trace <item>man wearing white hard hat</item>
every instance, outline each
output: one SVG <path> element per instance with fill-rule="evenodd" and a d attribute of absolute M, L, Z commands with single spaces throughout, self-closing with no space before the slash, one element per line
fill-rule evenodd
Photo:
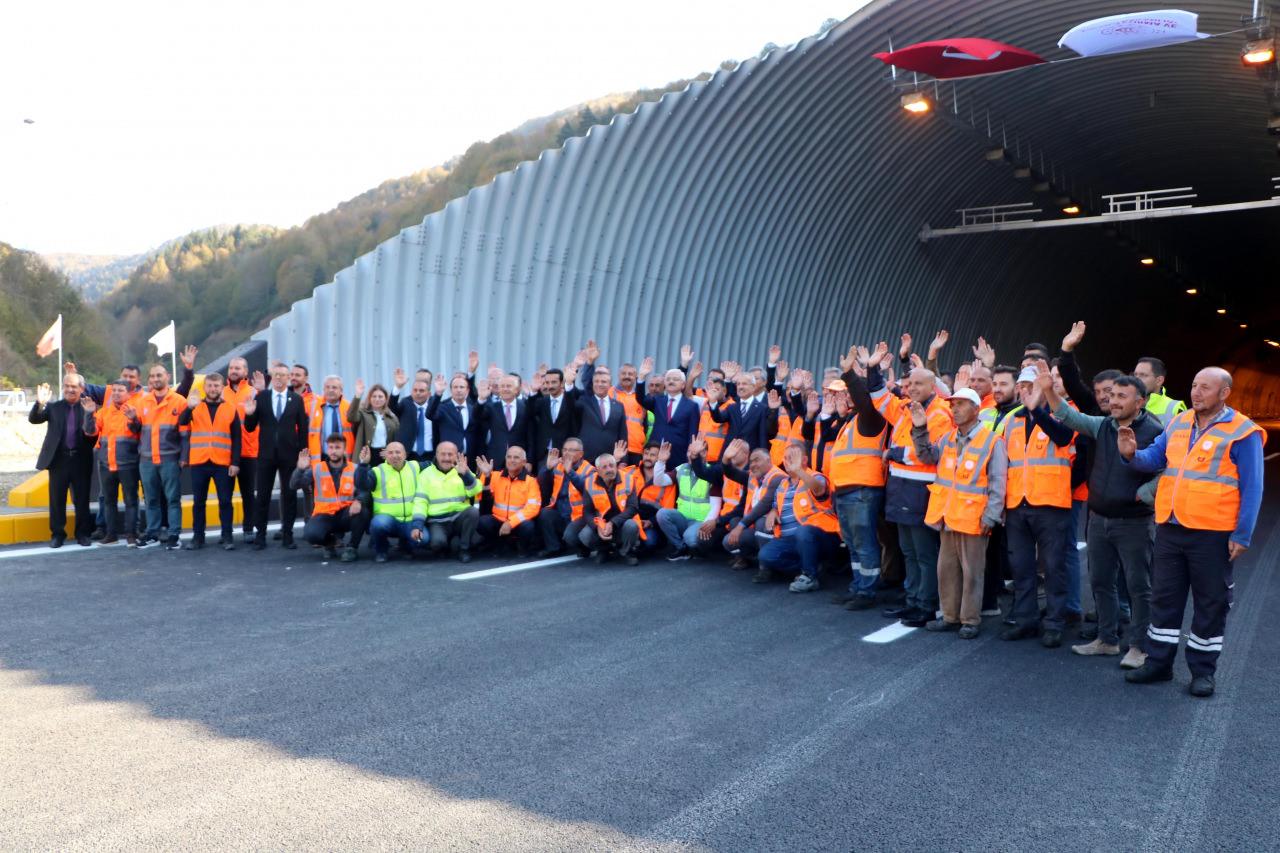
<path fill-rule="evenodd" d="M 976 391 L 966 388 L 954 392 L 948 399 L 956 426 L 938 442 L 930 441 L 926 411 L 917 403 L 911 403 L 912 433 L 917 459 L 937 466 L 935 483 L 931 484 L 925 523 L 940 531 L 941 542 L 937 568 L 941 617 L 925 625 L 931 631 L 958 631 L 961 638 L 971 639 L 979 635 L 988 535 L 1004 516 L 1007 461 L 1003 438 L 984 426 L 978 415 L 983 405 Z"/>

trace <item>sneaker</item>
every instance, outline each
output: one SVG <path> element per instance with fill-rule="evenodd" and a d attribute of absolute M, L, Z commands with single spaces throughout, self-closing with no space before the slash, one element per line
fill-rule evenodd
<path fill-rule="evenodd" d="M 183 545 L 183 550 L 192 551 L 203 549 L 205 543 L 203 539 L 193 539 Z"/>
<path fill-rule="evenodd" d="M 1039 632 L 1038 627 L 1034 625 L 1020 626 L 1015 625 L 1002 631 L 1000 635 L 1000 639 L 1006 641 L 1016 641 L 1037 636 Z"/>
<path fill-rule="evenodd" d="M 344 563 L 348 563 L 356 561 L 358 556 L 355 548 L 348 546 L 341 552 L 340 561 Z"/>
<path fill-rule="evenodd" d="M 331 546 L 326 546 L 323 550 L 323 558 L 326 560 L 333 560 L 338 558 L 338 554 L 335 548 Z"/>
<path fill-rule="evenodd" d="M 998 607 L 984 609 L 980 613 L 980 617 L 998 617 L 1002 615 L 1002 610 Z"/>
<path fill-rule="evenodd" d="M 1193 696 L 1202 698 L 1206 698 L 1212 696 L 1215 690 L 1215 682 L 1213 676 L 1200 676 L 1192 679 L 1189 689 L 1189 693 Z"/>
<path fill-rule="evenodd" d="M 770 583 L 773 578 L 772 570 L 761 566 L 752 578 L 752 583 L 763 584 Z"/>
<path fill-rule="evenodd" d="M 852 611 L 856 611 L 874 609 L 877 605 L 876 598 L 872 595 L 856 595 L 844 604 L 844 609 Z"/>
<path fill-rule="evenodd" d="M 751 565 L 749 561 L 741 556 L 736 556 L 731 563 L 730 566 L 733 570 L 745 570 L 749 569 Z"/>
<path fill-rule="evenodd" d="M 819 589 L 819 582 L 816 578 L 802 574 L 796 577 L 788 587 L 790 592 L 797 593 L 811 592 Z"/>
<path fill-rule="evenodd" d="M 953 622 L 949 622 L 944 619 L 936 619 L 928 622 L 925 626 L 926 630 L 933 632 L 944 632 L 957 631 L 962 627 L 960 623 Z"/>
<path fill-rule="evenodd" d="M 108 535 L 110 536 L 105 536 L 100 540 L 100 544 L 104 546 L 119 544 L 119 537 L 115 535 Z"/>
<path fill-rule="evenodd" d="M 1043 647 L 1049 649 L 1054 649 L 1060 647 L 1062 643 L 1062 634 L 1060 630 L 1048 629 L 1041 633 L 1040 642 Z"/>
<path fill-rule="evenodd" d="M 388 562 L 388 555 L 384 553 L 375 553 L 374 562 L 380 564 Z"/>
<path fill-rule="evenodd" d="M 1095 639 L 1088 643 L 1073 645 L 1070 650 L 1077 655 L 1088 656 L 1104 655 L 1109 656 L 1120 655 L 1120 650 L 1118 645 L 1104 643 L 1099 639 Z"/>
<path fill-rule="evenodd" d="M 176 550 L 180 548 L 180 542 L 178 534 L 171 534 L 164 544 L 165 550 Z"/>
<path fill-rule="evenodd" d="M 976 638 L 980 632 L 980 627 L 977 625 L 963 625 L 958 632 L 958 638 L 967 640 Z"/>
<path fill-rule="evenodd" d="M 140 547 L 136 536 L 132 534 L 126 535 L 126 547 L 135 549 Z"/>
<path fill-rule="evenodd" d="M 1148 655 L 1137 647 L 1130 647 L 1120 662 L 1119 666 L 1124 669 L 1129 670 L 1134 670 L 1142 667 L 1145 663 Z"/>
<path fill-rule="evenodd" d="M 682 548 L 674 551 L 669 554 L 666 559 L 671 562 L 686 561 L 690 559 L 691 555 L 688 551 Z"/>
<path fill-rule="evenodd" d="M 1139 668 L 1125 673 L 1125 679 L 1127 683 L 1144 684 L 1171 681 L 1173 676 L 1171 667 L 1164 667 L 1153 664 L 1148 660 Z"/>

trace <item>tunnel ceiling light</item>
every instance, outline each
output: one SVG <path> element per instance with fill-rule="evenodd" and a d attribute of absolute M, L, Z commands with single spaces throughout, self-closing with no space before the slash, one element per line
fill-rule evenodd
<path fill-rule="evenodd" d="M 1275 59 L 1275 38 L 1266 38 L 1247 42 L 1241 54 L 1242 64 L 1247 67 L 1258 67 L 1273 63 Z"/>
<path fill-rule="evenodd" d="M 1198 293 L 1198 289 L 1194 287 L 1186 288 L 1186 293 L 1190 295 L 1195 295 Z"/>
<path fill-rule="evenodd" d="M 1139 263 L 1144 266 L 1153 266 L 1155 263 L 1155 259 L 1152 257 L 1144 257 L 1140 259 Z"/>
<path fill-rule="evenodd" d="M 914 114 L 923 114 L 929 112 L 931 105 L 927 98 L 921 92 L 913 92 L 902 96 L 901 101 L 901 105 L 904 110 Z"/>
<path fill-rule="evenodd" d="M 1062 213 L 1070 216 L 1079 215 L 1081 208 L 1077 205 L 1071 204 L 1062 207 Z"/>
<path fill-rule="evenodd" d="M 1246 329 L 1248 328 L 1248 324 L 1246 323 L 1240 323 L 1239 326 L 1240 329 Z"/>
<path fill-rule="evenodd" d="M 1218 314 L 1220 315 L 1224 315 L 1227 313 L 1227 309 L 1224 307 L 1220 307 L 1222 308 L 1216 309 Z"/>
<path fill-rule="evenodd" d="M 1265 341 L 1269 346 L 1280 348 L 1280 342 L 1269 339 Z"/>

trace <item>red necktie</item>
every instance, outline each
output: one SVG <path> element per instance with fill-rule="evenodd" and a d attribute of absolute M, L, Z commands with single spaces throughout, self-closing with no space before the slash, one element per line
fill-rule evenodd
<path fill-rule="evenodd" d="M 672 420 L 674 408 L 674 400 L 669 397 L 668 402 L 668 406 L 667 419 L 669 423 Z"/>

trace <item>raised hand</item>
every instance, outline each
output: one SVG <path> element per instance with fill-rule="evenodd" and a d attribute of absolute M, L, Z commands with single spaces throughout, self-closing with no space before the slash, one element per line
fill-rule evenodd
<path fill-rule="evenodd" d="M 776 366 L 775 375 L 776 380 L 780 383 L 784 381 L 790 373 L 789 362 L 780 359 L 775 362 Z"/>
<path fill-rule="evenodd" d="M 366 445 L 360 449 L 358 456 L 358 463 L 368 465 L 372 458 L 372 453 L 370 445 Z"/>
<path fill-rule="evenodd" d="M 36 387 L 37 402 L 42 409 L 52 398 L 52 393 L 51 386 L 47 383 L 43 383 Z"/>
<path fill-rule="evenodd" d="M 912 336 L 908 333 L 904 332 L 900 338 L 900 344 L 898 353 L 901 360 L 906 360 L 911 352 L 912 342 Z"/>
<path fill-rule="evenodd" d="M 480 361 L 479 354 L 475 349 L 469 351 L 468 356 L 468 375 L 474 375 L 478 369 Z"/>
<path fill-rule="evenodd" d="M 180 355 L 180 359 L 182 363 L 187 370 L 194 370 L 195 360 L 199 349 L 193 345 L 186 345 Z"/>
<path fill-rule="evenodd" d="M 745 440 L 741 439 L 733 439 L 725 448 L 725 454 L 730 455 L 737 455 L 749 449 L 749 446 Z"/>
<path fill-rule="evenodd" d="M 884 341 L 880 341 L 872 352 L 867 363 L 868 367 L 875 364 L 883 364 L 890 354 L 889 345 Z"/>
<path fill-rule="evenodd" d="M 588 363 L 593 364 L 599 359 L 600 353 L 600 348 L 594 339 L 589 339 L 584 349 L 584 353 Z"/>
<path fill-rule="evenodd" d="M 769 347 L 768 354 L 768 363 L 775 365 L 779 363 L 781 356 L 782 350 L 779 344 L 774 344 Z"/>
<path fill-rule="evenodd" d="M 475 384 L 476 388 L 477 398 L 483 400 L 487 399 L 490 395 L 490 381 L 486 378 L 481 378 L 476 380 Z"/>
<path fill-rule="evenodd" d="M 250 396 L 245 401 L 243 405 L 244 413 L 246 415 L 251 415 L 255 413 L 257 404 L 256 397 Z"/>
<path fill-rule="evenodd" d="M 687 367 L 694 358 L 695 352 L 691 345 L 686 343 L 680 347 L 680 363 L 682 367 Z"/>
<path fill-rule="evenodd" d="M 808 376 L 808 372 L 803 370 L 798 369 L 790 373 L 788 381 L 788 388 L 797 393 L 805 389 Z"/>
<path fill-rule="evenodd" d="M 1029 410 L 1035 409 L 1039 407 L 1041 400 L 1041 395 L 1040 390 L 1037 384 L 1033 383 L 1030 387 L 1024 389 L 1020 389 L 1020 399 L 1023 405 Z"/>
<path fill-rule="evenodd" d="M 995 351 L 983 337 L 979 337 L 977 344 L 973 348 L 973 354 L 978 359 L 987 367 L 994 367 L 996 356 Z"/>
<path fill-rule="evenodd" d="M 726 382 L 733 381 L 742 370 L 741 365 L 735 361 L 729 360 L 721 361 L 720 368 L 724 374 Z"/>
<path fill-rule="evenodd" d="M 129 405 L 125 405 L 122 411 L 126 418 L 131 421 L 137 419 L 137 413 L 133 406 Z"/>
<path fill-rule="evenodd" d="M 919 402 L 912 401 L 909 406 L 910 415 L 914 426 L 922 427 L 927 424 L 927 418 L 925 410 Z"/>
<path fill-rule="evenodd" d="M 964 362 L 956 371 L 954 386 L 953 391 L 958 391 L 970 387 L 970 379 L 972 375 L 972 368 L 970 364 Z"/>
<path fill-rule="evenodd" d="M 928 349 L 928 355 L 930 360 L 935 359 L 937 355 L 945 346 L 949 338 L 949 332 L 944 329 L 939 331 L 931 342 Z"/>
<path fill-rule="evenodd" d="M 81 404 L 86 413 L 91 415 L 96 411 L 98 407 L 95 401 L 87 395 L 81 396 Z"/>
<path fill-rule="evenodd" d="M 187 406 L 190 410 L 196 408 L 201 402 L 200 396 L 193 392 L 187 396 Z"/>
<path fill-rule="evenodd" d="M 393 384 L 395 388 L 401 388 L 407 383 L 407 375 L 402 367 L 396 367 L 393 372 Z"/>
<path fill-rule="evenodd" d="M 435 394 L 439 395 L 443 395 L 448 386 L 448 382 L 443 375 L 437 375 L 433 381 L 433 389 Z"/>
<path fill-rule="evenodd" d="M 810 392 L 806 397 L 806 414 L 808 419 L 812 419 L 819 414 L 823 407 L 823 402 L 815 392 Z"/>
<path fill-rule="evenodd" d="M 617 461 L 621 463 L 628 453 L 628 442 L 626 439 L 622 439 L 615 442 L 613 449 L 613 455 Z"/>
<path fill-rule="evenodd" d="M 1132 428 L 1127 426 L 1117 428 L 1117 449 L 1121 456 L 1127 460 L 1132 459 L 1137 451 L 1137 441 L 1136 436 Z"/>
<path fill-rule="evenodd" d="M 545 463 L 548 470 L 553 469 L 560 463 L 560 450 L 553 448 L 548 450 Z"/>
<path fill-rule="evenodd" d="M 576 381 L 579 368 L 577 362 L 571 362 L 563 368 L 564 380 L 565 387 L 572 387 Z"/>
<path fill-rule="evenodd" d="M 781 404 L 781 397 L 776 389 L 770 389 L 767 396 L 767 402 L 768 408 L 776 410 L 780 408 Z"/>
<path fill-rule="evenodd" d="M 860 355 L 866 352 L 865 348 L 861 348 L 855 345 L 850 345 L 846 353 L 840 356 L 839 361 L 839 366 L 842 373 L 846 373 L 852 370 L 855 364 L 860 361 Z"/>
<path fill-rule="evenodd" d="M 1036 382 L 1041 392 L 1046 398 L 1053 390 L 1053 377 L 1049 366 L 1046 360 L 1042 359 L 1038 359 L 1036 363 L 1037 375 Z"/>
<path fill-rule="evenodd" d="M 77 373 L 76 366 L 73 361 L 65 361 L 64 364 L 64 374 L 69 373 Z"/>
<path fill-rule="evenodd" d="M 354 393 L 356 398 L 363 398 L 366 388 L 363 378 L 357 378 L 354 387 Z"/>
<path fill-rule="evenodd" d="M 308 451 L 304 449 L 305 450 L 300 451 L 296 465 L 298 470 L 306 470 L 310 464 L 310 456 Z"/>
<path fill-rule="evenodd" d="M 1077 347 L 1084 337 L 1086 330 L 1086 325 L 1084 321 L 1075 321 L 1072 326 L 1071 329 L 1063 339 L 1061 345 L 1062 352 L 1071 352 Z"/>
<path fill-rule="evenodd" d="M 910 364 L 913 369 L 924 369 L 924 361 L 918 354 L 913 352 L 909 355 Z"/>
<path fill-rule="evenodd" d="M 460 476 L 469 473 L 469 469 L 466 454 L 462 453 L 458 453 L 455 468 Z"/>
<path fill-rule="evenodd" d="M 702 361 L 697 361 L 692 364 L 689 373 L 689 378 L 696 381 L 704 372 L 704 365 Z"/>
<path fill-rule="evenodd" d="M 665 464 L 670 460 L 672 449 L 670 443 L 664 440 L 660 444 L 659 449 L 658 460 Z"/>
<path fill-rule="evenodd" d="M 830 393 L 821 397 L 821 414 L 825 415 L 829 417 L 835 413 L 835 399 Z"/>
<path fill-rule="evenodd" d="M 477 469 L 481 476 L 488 477 L 492 472 L 493 468 L 493 464 L 486 456 L 478 456 L 476 459 Z"/>
<path fill-rule="evenodd" d="M 705 440 L 701 433 L 691 439 L 687 452 L 688 458 L 704 458 L 707 448 Z"/>
<path fill-rule="evenodd" d="M 251 382 L 253 388 L 257 391 L 262 391 L 266 389 L 267 383 L 265 376 L 261 371 L 254 371 Z"/>

